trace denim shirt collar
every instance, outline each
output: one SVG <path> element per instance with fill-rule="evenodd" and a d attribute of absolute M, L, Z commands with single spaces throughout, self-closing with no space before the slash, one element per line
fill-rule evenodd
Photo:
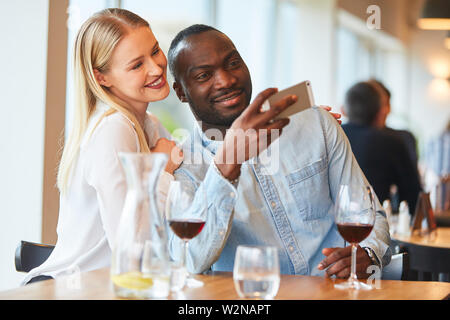
<path fill-rule="evenodd" d="M 201 141 L 202 147 L 203 147 L 208 150 L 211 154 L 215 155 L 217 151 L 218 147 L 222 145 L 223 141 L 218 141 L 209 139 L 204 133 L 200 127 L 198 123 L 196 123 L 194 128 L 194 132 L 195 138 L 194 136 L 194 141 Z"/>

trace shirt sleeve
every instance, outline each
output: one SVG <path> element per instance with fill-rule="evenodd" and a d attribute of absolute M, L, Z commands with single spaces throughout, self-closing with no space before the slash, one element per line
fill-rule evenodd
<path fill-rule="evenodd" d="M 359 166 L 354 156 L 348 139 L 340 125 L 327 112 L 317 108 L 320 115 L 325 134 L 329 172 L 330 191 L 333 202 L 336 201 L 337 196 L 340 185 L 345 184 L 355 186 L 370 185 Z M 385 212 L 375 194 L 376 215 L 374 227 L 371 233 L 360 245 L 372 249 L 381 265 L 383 266 L 389 263 L 391 257 L 389 228 Z"/>
<path fill-rule="evenodd" d="M 218 260 L 227 240 L 231 227 L 232 220 L 237 197 L 237 189 L 215 169 L 213 164 L 211 163 L 207 170 L 203 181 L 198 181 L 183 167 L 175 172 L 175 179 L 181 183 L 190 186 L 191 192 L 196 193 L 195 197 L 200 196 L 201 193 L 206 193 L 207 205 L 206 223 L 203 229 L 198 236 L 189 241 L 187 261 L 187 266 L 189 271 L 195 273 L 200 273 L 207 270 Z M 183 251 L 183 242 L 169 229 L 169 245 L 171 256 L 176 260 L 182 259 Z"/>

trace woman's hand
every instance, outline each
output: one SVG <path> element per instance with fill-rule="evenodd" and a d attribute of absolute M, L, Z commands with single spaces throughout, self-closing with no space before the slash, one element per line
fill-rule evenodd
<path fill-rule="evenodd" d="M 151 150 L 151 152 L 155 152 L 164 153 L 168 156 L 168 161 L 165 168 L 165 171 L 173 175 L 173 173 L 181 164 L 183 160 L 183 154 L 182 150 L 178 147 L 174 141 L 169 140 L 165 138 L 161 138 L 157 140 L 155 145 Z"/>
<path fill-rule="evenodd" d="M 340 125 L 343 122 L 339 119 L 341 118 L 341 114 L 337 113 L 335 113 L 331 112 L 331 108 L 332 109 L 330 106 L 320 105 L 319 107 L 327 111 L 337 120 Z"/>

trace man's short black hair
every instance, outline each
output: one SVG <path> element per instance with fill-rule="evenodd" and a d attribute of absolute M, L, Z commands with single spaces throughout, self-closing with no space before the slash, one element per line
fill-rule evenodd
<path fill-rule="evenodd" d="M 168 60 L 169 68 L 176 81 L 175 63 L 176 59 L 178 53 L 176 49 L 179 43 L 188 37 L 197 34 L 208 31 L 215 31 L 220 32 L 220 31 L 210 26 L 202 24 L 194 24 L 180 31 L 175 37 L 172 41 L 168 53 Z"/>
<path fill-rule="evenodd" d="M 386 86 L 380 81 L 376 79 L 370 79 L 369 82 L 373 82 L 375 83 L 385 92 L 389 99 L 391 98 L 391 94 L 390 90 L 388 90 Z"/>
<path fill-rule="evenodd" d="M 347 92 L 345 98 L 345 106 L 344 104 L 345 111 L 350 122 L 361 125 L 372 125 L 381 107 L 381 99 L 378 92 L 374 86 L 367 82 L 359 82 L 351 87 Z"/>

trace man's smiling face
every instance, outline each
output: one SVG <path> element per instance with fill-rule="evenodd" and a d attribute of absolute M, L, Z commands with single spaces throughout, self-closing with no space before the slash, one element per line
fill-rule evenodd
<path fill-rule="evenodd" d="M 177 52 L 174 71 L 176 80 L 173 87 L 181 101 L 188 102 L 196 118 L 210 125 L 225 126 L 229 127 L 250 103 L 252 88 L 251 80 L 248 68 L 231 41 L 226 35 L 217 31 L 211 30 L 189 36 L 180 42 L 176 48 Z"/>

